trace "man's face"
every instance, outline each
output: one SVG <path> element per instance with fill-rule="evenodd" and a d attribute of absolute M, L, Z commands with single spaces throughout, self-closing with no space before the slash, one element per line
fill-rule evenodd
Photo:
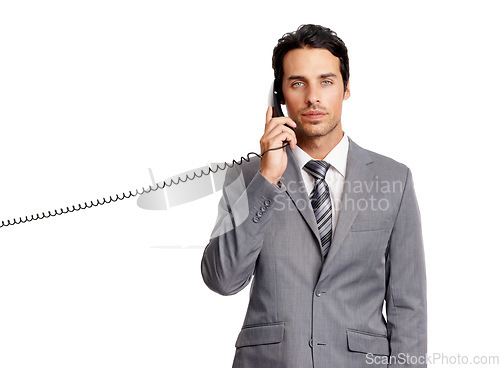
<path fill-rule="evenodd" d="M 282 87 L 285 101 L 289 117 L 297 123 L 296 131 L 298 139 L 325 136 L 332 132 L 339 123 L 337 130 L 341 129 L 340 119 L 341 121 L 342 103 L 350 96 L 349 83 L 344 93 L 343 81 L 340 71 L 340 60 L 329 51 L 325 49 L 311 48 L 301 48 L 288 51 L 283 60 L 283 69 L 284 73 Z"/>

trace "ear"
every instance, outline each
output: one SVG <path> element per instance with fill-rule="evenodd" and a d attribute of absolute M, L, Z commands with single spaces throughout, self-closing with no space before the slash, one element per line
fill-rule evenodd
<path fill-rule="evenodd" d="M 342 99 L 347 100 L 350 96 L 350 80 L 349 80 L 345 89 L 344 94 L 344 98 Z"/>

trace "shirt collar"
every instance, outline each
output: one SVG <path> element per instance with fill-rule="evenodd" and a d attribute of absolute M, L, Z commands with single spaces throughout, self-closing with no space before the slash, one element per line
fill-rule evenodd
<path fill-rule="evenodd" d="M 345 178 L 347 162 L 347 157 L 349 145 L 349 141 L 345 131 L 341 140 L 328 154 L 323 160 L 329 163 L 335 169 Z M 303 169 L 304 165 L 312 159 L 307 153 L 298 146 L 292 151 L 299 167 Z"/>

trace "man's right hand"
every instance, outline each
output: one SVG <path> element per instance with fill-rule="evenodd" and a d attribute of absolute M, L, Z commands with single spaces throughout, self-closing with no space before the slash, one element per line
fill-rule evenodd
<path fill-rule="evenodd" d="M 283 141 L 290 141 L 290 149 L 295 149 L 297 142 L 295 132 L 290 127 L 295 128 L 296 124 L 290 117 L 272 117 L 273 113 L 272 107 L 269 105 L 266 115 L 266 120 L 265 131 L 260 141 L 261 149 L 261 153 L 269 149 L 283 146 Z M 287 166 L 287 159 L 286 148 L 279 150 L 267 151 L 261 160 L 260 172 L 268 181 L 274 184 L 277 184 L 284 172 Z"/>

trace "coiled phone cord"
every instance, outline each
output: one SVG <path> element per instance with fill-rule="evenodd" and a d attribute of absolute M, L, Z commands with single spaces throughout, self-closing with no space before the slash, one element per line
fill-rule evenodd
<path fill-rule="evenodd" d="M 171 179 L 168 183 L 164 180 L 161 184 L 149 185 L 148 189 L 143 188 L 140 190 L 136 189 L 134 194 L 131 190 L 127 193 L 123 192 L 121 196 L 117 193 L 115 196 L 103 197 L 103 200 L 98 199 L 89 203 L 86 202 L 83 204 L 74 205 L 65 209 L 56 210 L 45 213 L 28 216 L 1 221 L 0 228 L 24 223 L 51 217 L 58 215 L 74 212 L 121 200 L 126 199 L 168 187 L 196 179 L 211 173 L 215 173 L 220 170 L 225 170 L 227 167 L 232 168 L 235 164 L 240 165 L 244 162 L 250 162 L 250 155 L 254 155 L 260 158 L 267 152 L 284 148 L 289 145 L 288 141 L 282 145 L 284 146 L 267 149 L 260 155 L 254 152 L 249 152 L 245 158 L 243 155 L 239 161 L 234 160 L 230 163 L 226 162 L 221 166 L 218 165 L 214 170 L 210 166 L 206 172 L 202 170 L 200 174 L 194 173 L 192 177 L 186 174 L 185 178 L 178 177 L 177 180 Z"/>

